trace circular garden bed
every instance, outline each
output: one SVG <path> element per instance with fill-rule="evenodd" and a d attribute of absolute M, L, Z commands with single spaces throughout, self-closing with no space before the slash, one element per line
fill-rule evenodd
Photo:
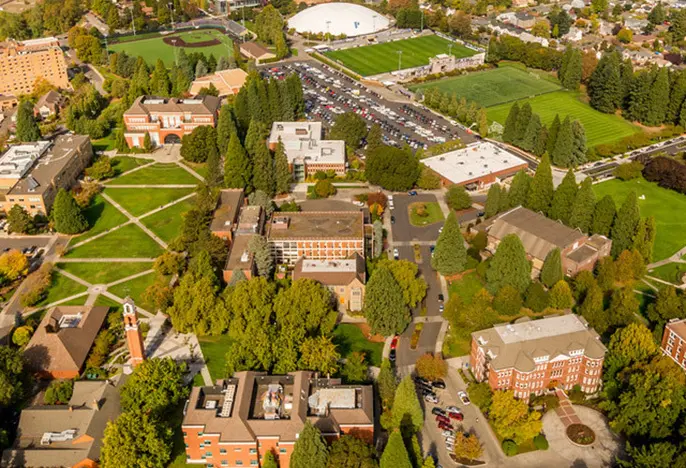
<path fill-rule="evenodd" d="M 573 424 L 568 426 L 566 430 L 567 437 L 575 444 L 585 446 L 593 444 L 596 438 L 594 431 L 589 427 L 583 424 Z"/>

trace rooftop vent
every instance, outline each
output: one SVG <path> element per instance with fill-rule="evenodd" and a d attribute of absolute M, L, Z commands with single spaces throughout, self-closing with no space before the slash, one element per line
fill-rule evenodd
<path fill-rule="evenodd" d="M 80 322 L 82 318 L 82 313 L 80 312 L 73 315 L 63 315 L 59 320 L 58 325 L 60 329 L 65 328 L 74 328 L 78 327 Z"/>
<path fill-rule="evenodd" d="M 49 445 L 53 442 L 63 442 L 73 440 L 76 434 L 76 429 L 68 429 L 61 432 L 48 432 L 44 433 L 41 439 L 41 445 Z"/>
<path fill-rule="evenodd" d="M 220 417 L 228 417 L 230 416 L 235 394 L 236 389 L 236 385 L 232 384 L 226 386 L 226 388 L 224 391 L 225 395 L 224 400 L 220 414 Z"/>
<path fill-rule="evenodd" d="M 240 260 L 243 263 L 245 263 L 249 261 L 249 253 L 247 250 L 242 253 Z"/>

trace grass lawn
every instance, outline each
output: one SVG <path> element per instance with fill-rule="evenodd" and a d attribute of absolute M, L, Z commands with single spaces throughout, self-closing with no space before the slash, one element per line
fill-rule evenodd
<path fill-rule="evenodd" d="M 121 185 L 141 185 L 145 184 L 160 185 L 173 185 L 177 184 L 190 185 L 195 185 L 200 181 L 184 169 L 175 164 L 171 163 L 166 164 L 162 163 L 158 163 L 112 180 L 110 184 Z"/>
<path fill-rule="evenodd" d="M 410 204 L 408 207 L 410 223 L 415 226 L 423 226 L 443 221 L 444 217 L 440 205 L 436 202 L 416 202 Z M 423 216 L 417 213 L 422 206 L 425 207 L 425 213 Z"/>
<path fill-rule="evenodd" d="M 141 220 L 142 223 L 166 242 L 169 242 L 179 235 L 183 220 L 182 215 L 194 207 L 193 198 L 178 203 Z"/>
<path fill-rule="evenodd" d="M 131 214 L 135 216 L 139 216 L 180 198 L 193 192 L 194 188 L 150 188 L 146 189 L 132 188 L 106 188 L 105 193 L 118 203 Z"/>
<path fill-rule="evenodd" d="M 449 297 L 456 293 L 464 303 L 467 304 L 471 303 L 472 299 L 476 293 L 484 287 L 484 284 L 476 272 L 472 272 L 463 276 L 460 280 L 450 283 L 449 288 Z"/>
<path fill-rule="evenodd" d="M 412 91 L 431 88 L 437 88 L 444 92 L 457 95 L 458 99 L 463 97 L 470 101 L 474 101 L 483 106 L 488 107 L 559 90 L 561 86 L 551 81 L 540 78 L 539 74 L 513 67 L 507 66 L 430 82 L 411 87 Z"/>
<path fill-rule="evenodd" d="M 111 52 L 119 52 L 123 51 L 132 56 L 140 56 L 150 65 L 154 65 L 158 58 L 162 59 L 166 66 L 170 67 L 174 62 L 178 53 L 181 48 L 174 47 L 163 42 L 163 36 L 158 36 L 146 39 L 126 41 L 108 46 Z M 217 60 L 222 56 L 228 57 L 233 51 L 232 41 L 227 36 L 216 30 L 204 29 L 206 30 L 197 30 L 164 36 L 167 37 L 178 37 L 183 39 L 187 43 L 194 43 L 208 41 L 215 39 L 221 40 L 222 44 L 202 47 L 183 48 L 187 54 L 195 52 L 201 52 L 208 56 L 212 53 Z"/>
<path fill-rule="evenodd" d="M 148 270 L 152 269 L 152 263 L 148 262 L 132 263 L 95 263 L 85 262 L 83 263 L 60 263 L 56 266 L 92 284 L 108 284 L 126 277 Z"/>
<path fill-rule="evenodd" d="M 157 277 L 155 271 L 148 274 L 123 283 L 118 284 L 109 288 L 108 291 L 122 299 L 129 296 L 135 301 L 136 305 L 154 314 L 156 312 L 155 307 L 152 303 L 145 301 L 143 298 L 144 293 L 148 286 L 154 283 Z"/>
<path fill-rule="evenodd" d="M 207 164 L 205 163 L 193 163 L 186 161 L 182 162 L 190 168 L 196 172 L 196 173 L 204 178 L 207 176 L 208 172 Z M 196 183 L 198 182 L 196 178 Z"/>
<path fill-rule="evenodd" d="M 475 55 L 476 52 L 461 45 L 434 35 L 431 35 L 354 48 L 343 50 L 325 52 L 325 56 L 341 63 L 348 68 L 364 76 L 373 75 L 398 70 L 398 51 L 402 51 L 401 68 L 405 69 L 429 64 L 429 59 L 439 54 L 449 52 L 449 45 L 453 44 L 451 54 L 459 58 Z"/>
<path fill-rule="evenodd" d="M 114 134 L 110 132 L 110 135 L 100 139 L 92 141 L 92 146 L 94 151 L 109 151 L 115 149 L 115 143 Z"/>
<path fill-rule="evenodd" d="M 453 330 L 452 326 L 449 330 L 443 345 L 443 352 L 446 357 L 452 357 L 468 355 L 471 349 L 471 334 L 472 330 L 462 328 Z M 484 287 L 484 284 L 476 272 L 472 272 L 463 276 L 460 280 L 454 281 L 449 285 L 449 298 L 457 294 L 463 303 L 469 304 L 478 291 Z"/>
<path fill-rule="evenodd" d="M 658 267 L 648 272 L 648 275 L 670 282 L 676 285 L 681 285 L 682 281 L 681 279 L 686 273 L 686 264 L 682 263 L 670 263 Z"/>
<path fill-rule="evenodd" d="M 339 352 L 343 358 L 347 357 L 353 352 L 362 352 L 365 354 L 367 363 L 372 366 L 380 366 L 382 358 L 383 343 L 369 341 L 364 335 L 360 328 L 352 324 L 340 324 L 334 329 L 333 336 L 333 341 L 337 346 Z"/>
<path fill-rule="evenodd" d="M 135 224 L 129 224 L 104 236 L 68 251 L 65 257 L 70 258 L 151 258 L 159 256 L 162 252 L 162 248 Z"/>
<path fill-rule="evenodd" d="M 39 302 L 35 305 L 37 307 L 44 306 L 73 295 L 85 292 L 88 288 L 62 275 L 57 272 L 53 272 L 52 277 L 51 284 L 44 299 Z"/>
<path fill-rule="evenodd" d="M 129 219 L 100 195 L 96 195 L 91 202 L 90 206 L 83 212 L 91 228 L 83 234 L 72 240 L 72 244 L 85 240 L 126 222 Z"/>
<path fill-rule="evenodd" d="M 533 111 L 538 114 L 545 125 L 550 125 L 558 113 L 562 120 L 567 116 L 580 121 L 584 126 L 589 147 L 614 142 L 639 131 L 639 129 L 627 121 L 616 115 L 602 113 L 591 108 L 588 104 L 581 101 L 578 94 L 566 91 L 557 91 L 518 101 L 520 105 L 529 101 Z M 504 125 L 512 104 L 511 102 L 487 108 L 488 120 L 496 121 Z"/>
<path fill-rule="evenodd" d="M 111 164 L 114 169 L 117 176 L 123 173 L 135 168 L 153 162 L 149 160 L 137 158 L 126 156 L 117 156 L 112 158 L 111 159 Z"/>
<path fill-rule="evenodd" d="M 614 197 L 618 210 L 625 198 L 633 189 L 639 197 L 645 196 L 644 200 L 639 199 L 638 203 L 642 217 L 654 216 L 656 220 L 657 231 L 653 254 L 653 261 L 657 261 L 668 257 L 686 245 L 686 219 L 683 215 L 686 211 L 686 196 L 671 190 L 659 187 L 656 183 L 648 182 L 641 178 L 628 181 L 623 181 L 616 179 L 593 185 L 597 200 L 608 194 Z"/>
<path fill-rule="evenodd" d="M 225 363 L 225 357 L 234 341 L 227 335 L 221 335 L 219 336 L 212 336 L 198 337 L 198 339 L 202 353 L 213 381 L 222 378 L 226 376 Z"/>

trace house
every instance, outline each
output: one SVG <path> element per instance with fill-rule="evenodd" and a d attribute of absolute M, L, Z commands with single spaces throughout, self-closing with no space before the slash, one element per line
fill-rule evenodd
<path fill-rule="evenodd" d="M 583 31 L 580 29 L 573 26 L 572 26 L 567 34 L 566 33 L 563 37 L 564 40 L 572 42 L 578 42 L 582 40 L 583 38 Z"/>
<path fill-rule="evenodd" d="M 283 375 L 269 375 L 259 372 L 247 371 L 237 373 L 231 378 L 217 381 L 215 386 L 193 387 L 187 404 L 182 427 L 187 456 L 186 463 L 219 466 L 259 466 L 264 460 L 265 455 L 269 450 L 275 455 L 281 468 L 288 468 L 295 443 L 306 421 L 310 421 L 329 442 L 345 434 L 353 434 L 372 443 L 374 434 L 374 398 L 372 385 L 343 385 L 340 379 L 317 378 L 314 373 L 307 371 L 298 371 Z"/>
<path fill-rule="evenodd" d="M 364 257 L 365 253 L 365 234 L 363 213 L 359 211 L 312 211 L 304 212 L 279 213 L 273 217 L 267 229 L 267 239 L 276 262 L 293 265 L 302 257 L 312 260 L 341 260 L 350 258 L 354 253 Z"/>
<path fill-rule="evenodd" d="M 283 145 L 294 180 L 301 181 L 319 171 L 325 172 L 331 170 L 337 175 L 344 176 L 346 171 L 346 164 L 345 143 L 341 140 L 322 140 L 322 122 L 316 122 L 304 121 L 302 122 L 274 122 L 271 131 L 268 142 L 270 149 L 275 152 L 280 140 Z"/>
<path fill-rule="evenodd" d="M 221 100 L 217 97 L 208 95 L 191 99 L 169 98 L 164 98 L 152 96 L 140 96 L 124 114 L 124 122 L 126 129 L 124 136 L 130 148 L 142 146 L 147 132 L 150 136 L 152 143 L 158 146 L 168 144 L 180 144 L 183 136 L 191 133 L 195 128 L 205 125 L 216 126 Z"/>
<path fill-rule="evenodd" d="M 462 185 L 468 188 L 482 188 L 500 180 L 507 178 L 528 167 L 527 162 L 504 149 L 489 142 L 481 141 L 463 148 L 439 155 L 424 159 L 420 162 L 440 176 L 444 186 L 454 185 Z"/>
<path fill-rule="evenodd" d="M 663 354 L 671 358 L 686 372 L 686 319 L 671 319 L 665 326 L 662 339 L 661 348 Z"/>
<path fill-rule="evenodd" d="M 276 58 L 275 54 L 265 47 L 254 42 L 245 42 L 240 45 L 239 50 L 241 54 L 250 59 L 254 59 L 257 65 L 267 60 L 271 60 Z"/>
<path fill-rule="evenodd" d="M 41 378 L 52 379 L 59 378 L 66 379 L 77 378 L 80 374 L 92 345 L 106 318 L 109 308 L 105 306 L 56 306 L 49 310 L 39 325 L 24 351 L 24 356 L 29 367 Z"/>
<path fill-rule="evenodd" d="M 253 255 L 249 250 L 250 241 L 254 236 L 262 233 L 264 225 L 264 212 L 261 207 L 257 205 L 251 206 L 244 206 L 240 211 L 237 223 L 234 224 L 232 234 L 232 240 L 229 253 L 223 272 L 223 278 L 226 283 L 230 281 L 234 273 L 239 270 L 249 279 L 255 274 L 255 265 Z"/>
<path fill-rule="evenodd" d="M 0 155 L 0 210 L 7 212 L 15 205 L 19 205 L 32 215 L 38 214 L 47 215 L 60 188 L 69 189 L 74 185 L 82 172 L 91 162 L 93 155 L 92 145 L 88 136 L 67 134 L 61 135 L 50 141 L 29 142 L 11 146 L 4 154 Z"/>
<path fill-rule="evenodd" d="M 34 116 L 43 119 L 57 115 L 65 103 L 65 99 L 61 94 L 54 90 L 50 90 L 38 99 L 38 100 L 34 106 Z"/>
<path fill-rule="evenodd" d="M 222 189 L 219 194 L 217 205 L 213 214 L 213 218 L 210 224 L 210 230 L 213 234 L 229 243 L 232 241 L 232 236 L 238 217 L 239 213 L 244 201 L 244 193 L 242 189 Z"/>
<path fill-rule="evenodd" d="M 366 278 L 366 268 L 364 258 L 355 252 L 350 259 L 338 260 L 311 260 L 304 258 L 299 259 L 294 266 L 293 275 L 293 281 L 303 278 L 315 280 L 325 286 L 334 294 L 341 309 L 356 312 L 361 311 L 364 301 L 364 294 Z"/>
<path fill-rule="evenodd" d="M 75 381 L 73 389 L 73 393 L 68 405 L 45 405 L 33 406 L 23 409 L 20 415 L 16 438 L 12 446 L 3 452 L 0 466 L 4 468 L 49 467 L 95 468 L 99 465 L 103 434 L 107 423 L 116 419 L 120 412 L 120 390 L 127 377 L 121 374 L 105 381 Z"/>
<path fill-rule="evenodd" d="M 18 99 L 13 95 L 0 95 L 0 112 L 4 112 L 10 110 L 14 108 L 18 105 Z"/>
<path fill-rule="evenodd" d="M 600 336 L 590 327 L 584 318 L 571 312 L 534 321 L 526 317 L 512 324 L 505 323 L 496 325 L 488 329 L 473 332 L 470 357 L 471 368 L 477 381 L 487 381 L 492 390 L 513 390 L 515 397 L 526 399 L 532 394 L 539 395 L 550 389 L 558 387 L 569 390 L 578 384 L 583 392 L 590 394 L 598 392 L 601 383 L 604 357 L 607 350 L 600 340 Z"/>
<path fill-rule="evenodd" d="M 645 29 L 648 24 L 649 23 L 647 19 L 630 17 L 626 17 L 624 20 L 624 27 L 630 29 L 633 33 L 637 34 L 641 34 Z"/>
<path fill-rule="evenodd" d="M 513 0 L 512 3 L 512 7 L 515 8 L 522 8 L 528 6 L 529 2 L 529 0 Z"/>
<path fill-rule="evenodd" d="M 532 274 L 537 274 L 541 269 L 544 261 L 549 252 L 556 248 L 560 249 L 563 272 L 569 276 L 575 276 L 579 271 L 586 270 L 591 271 L 599 259 L 610 254 L 612 241 L 606 237 L 595 234 L 590 237 L 577 229 L 573 229 L 557 221 L 552 220 L 538 213 L 519 206 L 497 216 L 485 226 L 488 236 L 488 251 L 495 252 L 501 240 L 508 235 L 514 234 L 519 237 L 532 264 L 533 268 Z"/>
<path fill-rule="evenodd" d="M 522 29 L 528 30 L 532 28 L 535 24 L 535 17 L 530 14 L 526 12 L 517 12 L 514 16 L 514 20 L 513 24 L 518 27 Z"/>
<path fill-rule="evenodd" d="M 237 94 L 243 86 L 247 77 L 247 73 L 239 68 L 218 71 L 212 74 L 197 78 L 192 82 L 190 90 L 190 94 L 194 95 L 198 95 L 203 88 L 209 88 L 212 84 L 218 91 L 218 96 L 221 97 Z"/>
<path fill-rule="evenodd" d="M 57 88 L 71 89 L 67 72 L 67 63 L 57 38 L 53 37 L 42 38 L 24 41 L 18 41 L 8 40 L 0 43 L 0 94 L 8 94 L 16 96 L 32 93 L 37 79 L 44 79 Z"/>

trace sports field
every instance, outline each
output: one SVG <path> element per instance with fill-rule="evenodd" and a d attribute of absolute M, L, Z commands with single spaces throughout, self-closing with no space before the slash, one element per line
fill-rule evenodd
<path fill-rule="evenodd" d="M 348 68 L 364 76 L 373 75 L 398 70 L 399 61 L 398 52 L 402 50 L 401 65 L 403 69 L 416 67 L 429 64 L 429 58 L 442 54 L 446 54 L 450 51 L 448 46 L 452 44 L 451 54 L 459 58 L 466 57 L 476 54 L 476 52 L 457 43 L 452 42 L 435 35 L 420 37 L 342 50 L 326 52 L 325 55 L 331 59 L 338 61 Z"/>
<path fill-rule="evenodd" d="M 549 79 L 542 78 L 540 74 L 508 66 L 498 68 L 431 82 L 410 87 L 412 91 L 433 88 L 437 88 L 443 92 L 454 94 L 459 98 L 463 97 L 470 101 L 474 101 L 483 106 L 488 107 L 559 90 L 561 86 Z"/>
<path fill-rule="evenodd" d="M 550 125 L 558 113 L 562 120 L 567 116 L 580 121 L 584 126 L 587 138 L 587 145 L 591 147 L 601 144 L 606 144 L 614 142 L 639 131 L 640 130 L 629 122 L 614 114 L 605 114 L 595 110 L 579 99 L 577 94 L 566 91 L 557 91 L 518 101 L 520 105 L 529 101 L 533 111 L 538 114 L 545 125 Z M 504 104 L 487 108 L 487 114 L 489 120 L 504 124 L 513 102 Z"/>
<path fill-rule="evenodd" d="M 189 44 L 210 41 L 215 39 L 219 40 L 221 44 L 202 47 L 184 47 L 185 53 L 201 52 L 208 56 L 212 53 L 217 59 L 221 56 L 228 56 L 233 53 L 232 41 L 227 36 L 216 30 L 205 29 L 179 33 L 165 36 L 161 36 L 145 39 L 132 41 L 124 37 L 122 42 L 108 46 L 111 52 L 119 52 L 123 51 L 132 56 L 141 56 L 150 65 L 154 65 L 159 57 L 161 58 L 167 66 L 171 66 L 175 60 L 175 52 L 177 55 L 181 48 L 166 44 L 163 40 L 164 37 L 179 38 Z"/>

